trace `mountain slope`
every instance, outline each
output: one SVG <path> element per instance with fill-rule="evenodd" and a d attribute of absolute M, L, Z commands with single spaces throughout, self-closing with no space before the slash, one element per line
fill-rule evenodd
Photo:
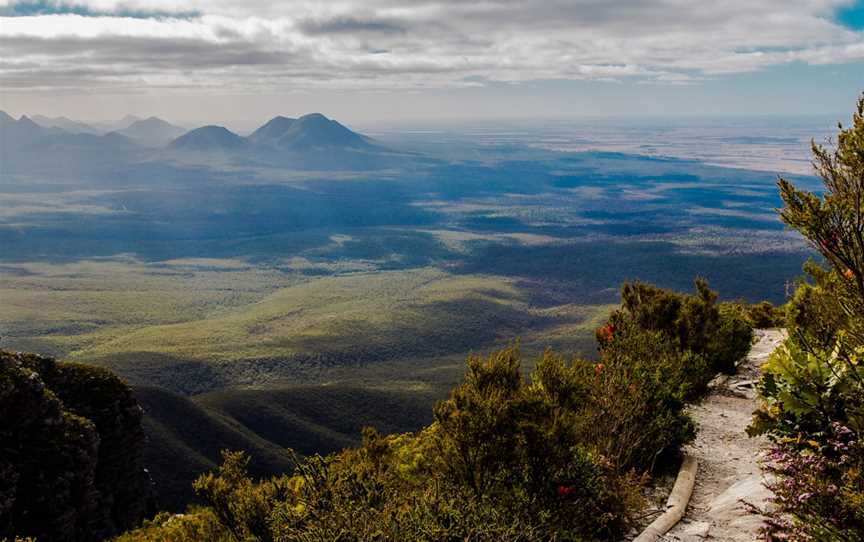
<path fill-rule="evenodd" d="M 51 358 L 17 352 L 0 351 L 0 467 L 0 539 L 18 535 L 46 540 L 69 540 L 92 541 L 106 539 L 138 524 L 146 512 L 150 487 L 141 452 L 144 441 L 141 410 L 130 388 L 110 371 L 81 364 L 57 362 Z"/>
<path fill-rule="evenodd" d="M 194 497 L 191 484 L 199 475 L 214 469 L 221 463 L 220 452 L 225 449 L 246 451 L 251 457 L 250 470 L 255 477 L 262 477 L 288 472 L 293 468 L 285 448 L 291 448 L 302 454 L 327 453 L 358 444 L 362 427 L 372 426 L 386 433 L 413 431 L 431 422 L 431 408 L 436 398 L 429 394 L 380 391 L 342 386 L 296 386 L 268 389 L 229 389 L 199 396 L 187 397 L 159 388 L 142 386 L 135 388 L 135 396 L 144 409 L 143 427 L 147 440 L 144 452 L 145 462 L 155 483 L 160 507 L 181 511 Z"/>
<path fill-rule="evenodd" d="M 170 142 L 171 149 L 184 150 L 194 150 L 198 151 L 238 149 L 248 146 L 248 140 L 221 126 L 210 125 L 192 130 Z"/>
<path fill-rule="evenodd" d="M 33 115 L 32 120 L 41 126 L 47 128 L 58 128 L 70 133 L 75 134 L 83 133 L 88 134 L 97 135 L 101 133 L 99 129 L 82 122 L 73 120 L 66 117 L 48 117 L 41 115 Z"/>
<path fill-rule="evenodd" d="M 156 117 L 150 117 L 146 119 L 136 121 L 126 128 L 117 132 L 143 145 L 150 146 L 163 146 L 185 133 L 185 129 L 174 125 Z"/>
<path fill-rule="evenodd" d="M 289 118 L 282 116 L 277 116 L 272 119 L 260 127 L 248 136 L 249 141 L 257 145 L 270 145 L 277 141 L 285 132 L 289 130 L 296 121 L 296 119 Z"/>
<path fill-rule="evenodd" d="M 273 389 L 233 389 L 209 393 L 194 397 L 196 404 L 234 420 L 250 431 L 284 448 L 292 448 L 305 455 L 316 453 L 330 453 L 358 443 L 362 427 L 371 426 L 384 433 L 398 433 L 415 430 L 431 422 L 432 406 L 436 398 L 422 393 L 393 392 L 339 385 L 325 386 L 295 386 Z"/>
<path fill-rule="evenodd" d="M 81 175 L 92 175 L 110 163 L 122 163 L 139 149 L 130 139 L 115 133 L 103 136 L 86 133 L 71 133 L 55 128 L 44 128 L 23 115 L 18 121 L 5 114 L 0 116 L 0 174 L 31 174 L 35 172 L 43 173 L 62 174 L 65 181 Z"/>
<path fill-rule="evenodd" d="M 319 113 L 314 113 L 301 117 L 290 124 L 284 132 L 270 143 L 276 147 L 282 149 L 299 151 L 316 148 L 366 149 L 372 146 L 365 137 L 350 130 L 338 122 L 330 119 Z"/>
<path fill-rule="evenodd" d="M 197 404 L 191 399 L 160 388 L 148 387 L 135 387 L 135 395 L 144 410 L 143 427 L 147 439 L 144 451 L 145 462 L 156 486 L 156 492 L 160 507 L 180 511 L 194 498 L 192 483 L 199 475 L 216 468 L 221 461 L 220 452 L 224 449 L 246 451 L 253 458 L 249 468 L 257 476 L 265 476 L 292 469 L 287 456 L 279 447 L 252 433 L 232 420 Z"/>

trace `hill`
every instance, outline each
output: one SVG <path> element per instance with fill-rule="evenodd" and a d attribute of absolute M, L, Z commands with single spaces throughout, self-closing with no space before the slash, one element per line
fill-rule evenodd
<path fill-rule="evenodd" d="M 267 389 L 229 389 L 199 396 L 187 397 L 159 388 L 143 386 L 134 388 L 136 397 L 144 409 L 143 426 L 147 441 L 144 451 L 145 462 L 154 481 L 159 507 L 180 511 L 194 499 L 192 483 L 199 475 L 216 468 L 221 461 L 221 450 L 246 451 L 253 459 L 249 467 L 254 477 L 265 477 L 291 471 L 293 466 L 285 449 L 291 448 L 304 455 L 333 452 L 358 444 L 362 427 L 371 426 L 386 433 L 413 431 L 431 422 L 431 407 L 435 399 L 432 395 L 384 391 L 343 386 L 295 386 Z"/>
<path fill-rule="evenodd" d="M 296 119 L 289 118 L 282 116 L 277 116 L 272 119 L 257 129 L 247 138 L 255 144 L 267 145 L 273 142 L 290 129 Z"/>
<path fill-rule="evenodd" d="M 311 149 L 327 148 L 350 149 L 366 149 L 372 146 L 367 138 L 350 130 L 338 122 L 330 119 L 319 113 L 307 114 L 295 120 L 282 117 L 276 117 L 257 130 L 249 138 L 257 144 L 270 146 L 278 149 L 290 151 L 301 151 Z"/>
<path fill-rule="evenodd" d="M 431 407 L 437 398 L 430 394 L 386 391 L 340 385 L 296 386 L 272 389 L 239 389 L 214 392 L 194 397 L 196 404 L 234 420 L 248 430 L 283 448 L 291 448 L 303 454 L 330 453 L 357 444 L 362 427 L 371 426 L 385 433 L 398 433 L 415 430 L 431 422 Z"/>
<path fill-rule="evenodd" d="M 250 467 L 256 476 L 263 476 L 290 470 L 289 458 L 279 447 L 251 432 L 231 419 L 198 404 L 192 399 L 156 387 L 135 387 L 135 395 L 144 410 L 143 426 L 147 441 L 144 450 L 144 459 L 155 484 L 157 500 L 160 507 L 172 510 L 180 510 L 193 499 L 192 481 L 199 475 L 216 467 L 220 460 L 220 450 L 227 449 L 248 451 L 254 459 Z"/>
<path fill-rule="evenodd" d="M 126 128 L 116 132 L 131 139 L 140 144 L 153 147 L 166 145 L 179 136 L 187 131 L 179 126 L 174 125 L 154 116 L 143 120 L 138 120 L 134 122 Z"/>
<path fill-rule="evenodd" d="M 58 128 L 70 133 L 84 133 L 96 135 L 102 134 L 100 130 L 86 123 L 70 119 L 66 117 L 49 117 L 41 115 L 33 115 L 32 120 L 41 126 L 47 128 Z"/>
<path fill-rule="evenodd" d="M 243 148 L 248 145 L 248 140 L 221 126 L 210 125 L 192 130 L 172 141 L 169 146 L 174 149 L 181 150 L 209 151 L 214 150 L 231 150 Z"/>
<path fill-rule="evenodd" d="M 91 133 L 71 133 L 58 128 L 41 126 L 26 116 L 16 120 L 4 112 L 0 117 L 0 159 L 3 165 L 2 174 L 17 173 L 28 174 L 41 173 L 62 173 L 65 181 L 80 174 L 90 173 L 107 163 L 114 164 L 130 159 L 130 154 L 135 152 L 138 147 L 132 140 L 119 134 L 95 135 Z"/>

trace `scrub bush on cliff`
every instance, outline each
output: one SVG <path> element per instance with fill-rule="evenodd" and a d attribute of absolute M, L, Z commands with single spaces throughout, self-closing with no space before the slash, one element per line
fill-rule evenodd
<path fill-rule="evenodd" d="M 788 307 L 789 340 L 773 354 L 764 368 L 759 390 L 764 402 L 755 414 L 751 432 L 767 434 L 775 443 L 769 467 L 779 477 L 773 485 L 776 507 L 769 516 L 767 535 L 794 540 L 844 541 L 864 539 L 864 448 L 861 437 L 864 433 L 864 215 L 864 99 L 862 95 L 850 128 L 841 128 L 833 150 L 813 144 L 815 170 L 826 188 L 820 195 L 800 190 L 782 178 L 779 183 L 782 200 L 781 220 L 801 233 L 824 258 L 824 266 L 810 261 L 806 268 L 812 282 L 802 282 Z"/>

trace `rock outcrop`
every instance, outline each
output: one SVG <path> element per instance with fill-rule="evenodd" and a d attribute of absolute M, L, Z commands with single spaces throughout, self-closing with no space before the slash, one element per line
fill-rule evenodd
<path fill-rule="evenodd" d="M 142 411 L 129 387 L 109 370 L 77 364 L 57 362 L 53 359 L 35 355 L 0 351 L 0 510 L 0 539 L 14 535 L 35 537 L 40 540 L 100 540 L 136 525 L 148 511 L 151 486 L 143 461 Z"/>

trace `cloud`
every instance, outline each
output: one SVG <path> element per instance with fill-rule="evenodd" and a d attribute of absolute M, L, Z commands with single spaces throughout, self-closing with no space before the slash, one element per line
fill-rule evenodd
<path fill-rule="evenodd" d="M 299 22 L 298 27 L 304 32 L 308 34 L 352 34 L 375 33 L 403 33 L 407 30 L 398 24 L 390 21 L 382 20 L 364 20 L 353 17 L 337 17 L 320 20 L 313 19 Z"/>
<path fill-rule="evenodd" d="M 634 81 L 642 83 L 679 85 L 796 62 L 817 64 L 864 61 L 864 33 L 844 25 L 836 16 L 849 10 L 850 0 L 727 0 L 721 3 L 682 0 L 486 0 L 468 3 L 461 0 L 358 0 L 265 2 L 256 0 L 150 0 L 0 1 L 0 46 L 4 57 L 0 67 L 0 85 L 17 89 L 78 88 L 214 87 L 240 90 L 321 88 L 426 88 L 557 79 Z"/>

